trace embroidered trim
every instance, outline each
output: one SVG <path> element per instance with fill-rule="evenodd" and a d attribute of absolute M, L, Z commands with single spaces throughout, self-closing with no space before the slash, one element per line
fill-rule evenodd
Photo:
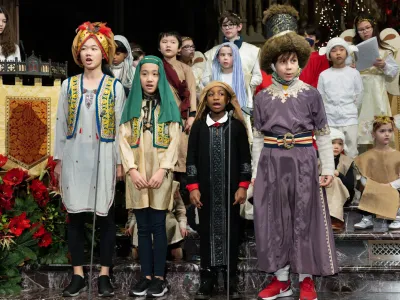
<path fill-rule="evenodd" d="M 271 86 L 264 90 L 264 92 L 266 92 L 272 96 L 272 100 L 279 99 L 280 99 L 282 103 L 286 102 L 288 97 L 292 97 L 297 98 L 299 92 L 305 91 L 310 89 L 310 86 L 299 80 L 291 86 L 289 86 L 287 90 L 284 90 L 281 85 L 274 84 L 270 85 Z"/>
<path fill-rule="evenodd" d="M 158 121 L 158 113 L 159 113 L 156 109 L 159 105 L 155 106 L 152 113 L 153 125 L 153 146 L 157 148 L 161 148 L 165 149 L 168 148 L 171 140 L 171 138 L 169 134 L 169 126 L 170 122 L 167 123 L 163 123 L 159 124 Z"/>
<path fill-rule="evenodd" d="M 78 75 L 68 78 L 68 105 L 67 128 L 67 139 L 71 139 L 75 134 L 76 130 L 76 126 L 79 116 L 81 103 L 83 98 L 82 87 L 83 75 Z M 80 99 L 78 98 L 80 94 Z"/>
<path fill-rule="evenodd" d="M 331 271 L 331 275 L 335 274 L 335 269 L 333 263 L 333 259 L 331 246 L 331 242 L 330 240 L 328 224 L 327 219 L 326 209 L 323 192 L 321 187 L 319 188 L 320 192 L 320 197 L 323 214 L 325 230 L 326 244 L 327 242 L 329 260 Z"/>
<path fill-rule="evenodd" d="M 326 124 L 323 128 L 316 130 L 314 130 L 314 135 L 317 136 L 329 135 L 330 133 L 330 129 L 328 124 Z"/>
<path fill-rule="evenodd" d="M 104 142 L 111 142 L 115 140 L 115 103 L 114 90 L 116 82 L 116 79 L 108 76 L 104 76 L 100 84 L 100 88 L 97 95 L 96 100 L 97 124 L 98 132 L 100 132 L 100 140 Z M 100 94 L 100 99 L 98 98 Z"/>
<path fill-rule="evenodd" d="M 135 118 L 130 121 L 131 131 L 131 135 L 132 136 L 128 137 L 128 142 L 131 147 L 132 148 L 136 148 L 139 146 L 140 142 L 140 137 L 142 125 L 142 123 L 141 121 L 140 123 L 138 118 Z"/>

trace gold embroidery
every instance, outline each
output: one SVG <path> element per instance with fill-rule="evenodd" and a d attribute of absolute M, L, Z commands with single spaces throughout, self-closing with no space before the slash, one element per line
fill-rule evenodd
<path fill-rule="evenodd" d="M 171 138 L 169 134 L 169 123 L 164 123 L 158 124 L 158 123 L 154 126 L 156 127 L 153 134 L 154 138 L 153 140 L 154 142 L 154 147 L 161 148 L 168 148 Z"/>
<path fill-rule="evenodd" d="M 330 133 L 330 129 L 327 123 L 322 129 L 320 129 L 314 130 L 315 137 L 316 136 L 329 135 Z"/>
<path fill-rule="evenodd" d="M 264 90 L 264 91 L 268 93 L 272 96 L 272 100 L 275 100 L 275 98 L 280 99 L 282 103 L 286 102 L 288 97 L 292 97 L 296 98 L 297 97 L 299 92 L 305 91 L 310 89 L 309 85 L 308 85 L 303 82 L 299 80 L 294 84 L 287 89 L 285 91 L 282 87 L 275 84 L 270 85 L 270 87 Z"/>
<path fill-rule="evenodd" d="M 135 118 L 130 121 L 131 131 L 131 135 L 128 139 L 128 142 L 131 147 L 132 148 L 136 148 L 139 146 L 140 140 L 140 138 L 142 123 L 141 121 L 140 123 L 138 118 Z"/>
<path fill-rule="evenodd" d="M 103 141 L 113 141 L 115 138 L 115 98 L 113 94 L 113 87 L 115 80 L 114 78 L 107 76 L 104 80 L 99 94 L 98 105 L 99 108 L 97 112 L 98 116 L 101 121 L 100 135 Z"/>
<path fill-rule="evenodd" d="M 67 138 L 72 138 L 75 132 L 76 123 L 77 123 L 78 114 L 80 106 L 80 98 L 81 82 L 80 75 L 76 76 L 74 76 L 70 78 L 69 82 L 68 95 L 68 105 L 67 128 Z"/>

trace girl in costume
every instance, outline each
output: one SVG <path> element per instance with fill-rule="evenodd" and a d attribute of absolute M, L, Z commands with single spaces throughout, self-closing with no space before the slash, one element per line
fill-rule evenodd
<path fill-rule="evenodd" d="M 216 281 L 219 268 L 224 268 L 230 263 L 230 274 L 223 274 L 230 277 L 230 292 L 232 297 L 238 297 L 236 273 L 239 243 L 240 215 L 240 204 L 244 204 L 251 177 L 251 160 L 247 135 L 240 106 L 232 89 L 227 83 L 213 81 L 205 87 L 201 95 L 201 100 L 195 122 L 190 133 L 187 161 L 188 188 L 191 202 L 198 208 L 200 227 L 201 285 L 195 297 L 197 299 L 207 299 L 211 297 Z M 228 110 L 234 110 L 234 116 L 231 122 L 231 134 L 230 145 L 228 136 L 229 119 Z M 227 215 L 228 211 L 228 205 L 231 206 L 231 221 L 228 225 Z M 229 183 L 231 188 L 231 198 L 227 200 L 227 187 Z M 230 261 L 227 261 L 227 245 L 230 241 Z M 230 183 L 228 179 L 228 164 L 231 168 Z M 228 242 L 227 231 L 229 225 L 231 232 Z M 229 146 L 231 150 L 230 162 L 228 157 Z"/>
<path fill-rule="evenodd" d="M 84 264 L 84 234 L 85 212 L 93 212 L 97 215 L 100 226 L 100 260 L 101 268 L 98 283 L 98 291 L 100 296 L 112 296 L 114 292 L 110 283 L 109 272 L 114 251 L 116 231 L 114 220 L 114 208 L 113 204 L 116 178 L 123 179 L 119 149 L 118 136 L 118 126 L 125 100 L 125 96 L 122 84 L 114 78 L 107 65 L 112 61 L 116 48 L 112 31 L 103 23 L 94 23 L 86 22 L 78 27 L 76 36 L 72 46 L 72 54 L 77 65 L 84 68 L 84 73 L 69 78 L 63 82 L 59 99 L 56 124 L 54 157 L 57 162 L 55 173 L 61 177 L 60 183 L 63 202 L 69 214 L 68 233 L 68 245 L 71 256 L 74 273 L 71 283 L 63 290 L 63 296 L 68 297 L 76 296 L 86 287 L 82 265 Z M 97 197 L 96 212 L 94 209 Z"/>
<path fill-rule="evenodd" d="M 127 96 L 132 85 L 134 74 L 134 70 L 132 65 L 133 63 L 133 58 L 131 49 L 128 41 L 125 37 L 117 34 L 114 38 L 117 46 L 115 54 L 113 60 L 112 64 L 111 69 L 116 78 L 118 78 L 124 86 Z"/>
<path fill-rule="evenodd" d="M 122 162 L 127 173 L 126 204 L 126 209 L 133 209 L 138 224 L 138 237 L 139 255 L 142 273 L 142 278 L 131 288 L 130 296 L 142 296 L 159 297 L 164 295 L 168 290 L 164 275 L 167 250 L 166 219 L 167 211 L 172 209 L 173 203 L 173 169 L 177 161 L 180 134 L 182 131 L 180 114 L 171 89 L 167 81 L 162 61 L 154 56 L 146 56 L 138 64 L 131 91 L 122 115 L 120 131 L 121 138 L 120 143 Z"/>
<path fill-rule="evenodd" d="M 331 131 L 330 136 L 332 141 L 335 165 L 334 179 L 332 183 L 329 187 L 326 187 L 327 200 L 332 223 L 333 230 L 342 230 L 344 226 L 343 207 L 346 202 L 350 202 L 354 196 L 355 180 L 354 160 L 346 155 L 348 150 L 345 136 L 342 132 L 334 128 L 330 128 Z"/>
<path fill-rule="evenodd" d="M 376 60 L 373 67 L 360 72 L 364 86 L 364 92 L 362 102 L 362 106 L 359 115 L 359 133 L 358 144 L 364 145 L 373 143 L 372 136 L 363 129 L 376 115 L 391 115 L 391 110 L 385 82 L 391 82 L 396 76 L 399 70 L 399 67 L 393 57 L 394 53 L 392 48 L 386 43 L 381 40 L 377 23 L 374 18 L 364 13 L 360 13 L 355 19 L 355 36 L 352 42 L 356 45 L 371 38 L 376 37 L 379 47 L 379 56 Z"/>
<path fill-rule="evenodd" d="M 20 51 L 15 36 L 14 28 L 12 27 L 12 23 L 10 19 L 10 15 L 8 11 L 2 6 L 0 6 L 0 61 L 2 60 L 13 61 L 17 59 L 21 61 Z"/>
<path fill-rule="evenodd" d="M 300 68 L 305 66 L 310 55 L 310 46 L 304 38 L 296 34 L 298 13 L 293 7 L 284 5 L 273 5 L 266 13 L 266 31 L 269 38 L 262 48 L 261 55 L 261 68 L 273 76 L 273 84 L 255 97 L 253 157 L 254 207 L 254 220 L 259 268 L 265 272 L 274 272 L 273 280 L 258 294 L 261 299 L 273 299 L 292 295 L 289 277 L 289 269 L 300 274 L 300 300 L 318 299 L 311 275 L 334 275 L 338 270 L 335 247 L 327 203 L 322 187 L 328 186 L 332 182 L 334 173 L 334 161 L 329 128 L 321 96 L 316 89 L 298 79 Z M 312 143 L 312 131 L 315 135 L 321 163 L 321 177 L 319 177 L 317 155 Z"/>
<path fill-rule="evenodd" d="M 400 229 L 400 218 L 398 213 L 400 182 L 399 176 L 400 172 L 400 152 L 392 149 L 389 145 L 392 140 L 394 131 L 394 118 L 389 116 L 378 116 L 374 118 L 372 126 L 372 137 L 374 141 L 374 147 L 370 150 L 362 154 L 355 159 L 355 163 L 361 176 L 361 183 L 363 187 L 363 191 L 359 205 L 359 209 L 364 211 L 364 215 L 361 221 L 353 226 L 356 229 L 366 229 L 373 228 L 372 213 L 388 219 L 396 220 L 389 225 L 389 229 Z M 396 115 L 396 126 L 399 127 L 400 123 Z"/>

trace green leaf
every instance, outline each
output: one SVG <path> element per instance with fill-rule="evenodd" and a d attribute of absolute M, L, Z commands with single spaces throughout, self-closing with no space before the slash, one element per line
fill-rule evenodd
<path fill-rule="evenodd" d="M 24 259 L 23 255 L 19 252 L 15 251 L 16 252 L 10 252 L 9 254 L 3 262 L 2 261 L 3 266 L 10 266 L 14 267 L 20 265 L 24 260 Z"/>
<path fill-rule="evenodd" d="M 15 267 L 9 267 L 11 268 L 7 268 L 5 272 L 5 275 L 9 277 L 15 277 L 20 276 L 20 274 L 17 268 Z"/>
<path fill-rule="evenodd" d="M 29 248 L 25 246 L 18 246 L 17 250 L 23 255 L 25 259 L 28 258 L 32 260 L 36 260 L 37 258 L 37 256 L 35 252 Z"/>

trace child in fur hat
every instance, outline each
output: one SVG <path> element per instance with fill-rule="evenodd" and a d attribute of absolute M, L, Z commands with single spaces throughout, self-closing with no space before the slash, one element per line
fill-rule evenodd
<path fill-rule="evenodd" d="M 352 158 L 356 157 L 358 153 L 357 147 L 358 127 L 358 115 L 361 107 L 363 94 L 363 85 L 360 73 L 356 69 L 346 65 L 346 59 L 351 55 L 353 51 L 358 51 L 357 47 L 351 46 L 342 38 L 336 37 L 328 42 L 327 46 L 320 49 L 319 53 L 326 56 L 332 63 L 332 67 L 321 73 L 318 82 L 318 90 L 323 98 L 329 126 L 340 130 L 346 136 L 346 145 L 348 149 L 348 155 Z"/>
<path fill-rule="evenodd" d="M 263 271 L 274 274 L 272 281 L 259 293 L 259 297 L 266 300 L 293 295 L 289 278 L 289 269 L 300 275 L 300 300 L 316 300 L 317 296 L 312 275 L 326 276 L 335 274 L 338 270 L 335 247 L 327 203 L 323 188 L 331 184 L 335 170 L 330 132 L 321 96 L 316 89 L 299 80 L 300 69 L 305 66 L 310 55 L 310 47 L 307 41 L 296 33 L 298 14 L 294 7 L 283 5 L 273 5 L 266 13 L 266 32 L 270 37 L 264 45 L 261 54 L 261 68 L 273 76 L 273 85 L 256 95 L 254 114 L 253 168 L 255 232 L 259 268 Z M 321 176 L 319 177 L 317 157 L 312 141 L 313 131 L 316 137 L 322 168 Z"/>

